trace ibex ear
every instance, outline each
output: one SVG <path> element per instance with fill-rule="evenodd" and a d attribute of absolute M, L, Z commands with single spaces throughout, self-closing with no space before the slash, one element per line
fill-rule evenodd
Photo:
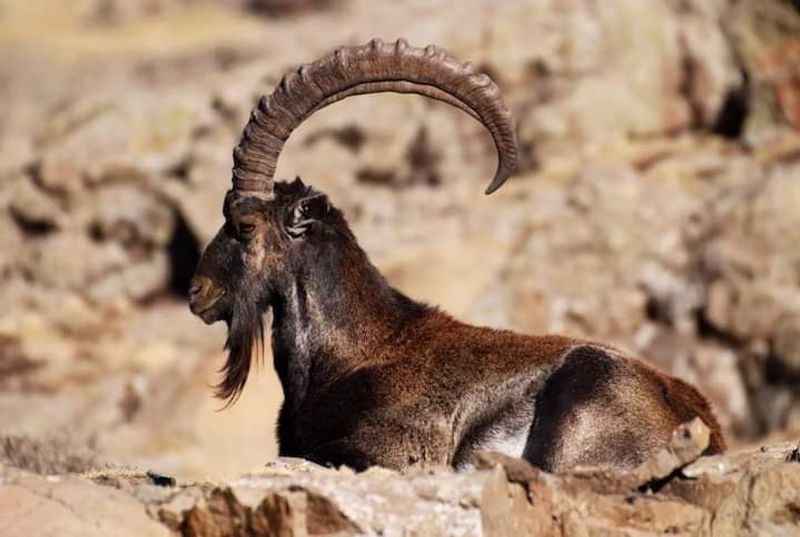
<path fill-rule="evenodd" d="M 325 194 L 313 193 L 308 196 L 297 200 L 290 208 L 287 218 L 286 227 L 289 234 L 294 237 L 298 237 L 306 233 L 312 224 L 324 218 L 329 210 L 329 202 Z"/>

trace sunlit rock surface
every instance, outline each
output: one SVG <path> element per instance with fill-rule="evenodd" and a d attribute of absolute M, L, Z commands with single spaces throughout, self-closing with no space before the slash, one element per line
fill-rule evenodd
<path fill-rule="evenodd" d="M 667 448 L 628 473 L 601 468 L 583 467 L 555 475 L 539 471 L 522 460 L 484 452 L 474 467 L 460 474 L 444 469 L 404 475 L 376 467 L 359 474 L 345 469 L 328 469 L 295 459 L 282 459 L 240 477 L 220 482 L 185 482 L 151 472 L 120 469 L 91 470 L 79 465 L 80 454 L 68 462 L 52 458 L 54 453 L 32 443 L 5 444 L 0 460 L 0 525 L 8 537 L 42 535 L 55 530 L 60 536 L 97 535 L 270 536 L 356 535 L 507 536 L 661 535 L 706 536 L 794 535 L 798 529 L 800 493 L 800 445 L 789 443 L 766 446 L 757 451 L 697 458 L 708 443 L 708 429 L 698 420 L 679 427 Z M 24 467 L 50 468 L 50 475 L 34 474 Z M 84 454 L 84 465 L 93 464 Z"/>

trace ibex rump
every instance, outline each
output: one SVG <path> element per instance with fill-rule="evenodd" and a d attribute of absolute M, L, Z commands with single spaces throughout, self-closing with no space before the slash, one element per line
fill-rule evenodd
<path fill-rule="evenodd" d="M 455 105 L 483 123 L 492 135 L 499 154 L 498 170 L 486 193 L 499 189 L 517 161 L 514 123 L 490 78 L 452 60 L 436 47 L 409 48 L 403 39 L 389 45 L 376 40 L 362 47 L 343 48 L 286 76 L 271 97 L 263 98 L 253 112 L 234 155 L 233 186 L 224 203 L 225 223 L 201 257 L 190 293 L 192 311 L 209 323 L 223 319 L 227 324 L 229 354 L 217 394 L 233 401 L 246 383 L 252 352 L 262 334 L 262 313 L 273 308 L 272 344 L 274 364 L 286 394 L 278 425 L 280 454 L 362 469 L 374 464 L 394 468 L 440 465 L 464 466 L 479 449 L 492 449 L 524 458 L 549 471 L 584 463 L 631 467 L 665 444 L 676 426 L 698 415 L 712 429 L 710 453 L 725 449 L 719 426 L 706 400 L 692 387 L 610 347 L 559 336 L 534 336 L 467 325 L 432 307 L 414 301 L 388 285 L 358 245 L 343 216 L 324 195 L 296 180 L 290 183 L 272 181 L 276 162 L 284 141 L 304 118 L 326 105 L 351 95 L 388 91 L 418 93 Z"/>

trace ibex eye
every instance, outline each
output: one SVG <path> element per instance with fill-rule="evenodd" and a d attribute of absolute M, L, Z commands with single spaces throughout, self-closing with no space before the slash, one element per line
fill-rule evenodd
<path fill-rule="evenodd" d="M 239 225 L 239 232 L 242 234 L 246 235 L 252 233 L 255 229 L 255 224 L 249 223 L 242 223 L 240 224 Z"/>

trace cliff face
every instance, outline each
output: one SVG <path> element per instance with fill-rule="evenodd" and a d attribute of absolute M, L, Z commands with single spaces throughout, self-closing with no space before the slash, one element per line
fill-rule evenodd
<path fill-rule="evenodd" d="M 395 286 L 473 322 L 533 332 L 560 332 L 613 342 L 698 385 L 711 398 L 734 446 L 797 437 L 800 426 L 800 161 L 797 12 L 789 1 L 485 1 L 377 3 L 364 0 L 306 3 L 186 0 L 35 2 L 12 0 L 0 12 L 0 272 L 0 431 L 37 438 L 65 434 L 114 461 L 193 479 L 237 475 L 276 455 L 272 425 L 282 395 L 269 366 L 256 375 L 239 404 L 220 414 L 208 388 L 222 359 L 223 327 L 206 327 L 189 315 L 183 296 L 199 252 L 221 223 L 221 200 L 229 184 L 232 148 L 257 96 L 270 90 L 284 70 L 341 45 L 405 36 L 413 44 L 436 43 L 493 74 L 517 117 L 523 157 L 518 175 L 488 200 L 479 193 L 495 166 L 491 141 L 469 117 L 421 98 L 393 95 L 348 100 L 314 116 L 293 135 L 279 163 L 279 177 L 300 175 L 342 207 L 362 245 Z"/>
<path fill-rule="evenodd" d="M 484 454 L 475 468 L 459 474 L 445 469 L 406 476 L 375 467 L 361 474 L 321 468 L 299 460 L 280 460 L 250 474 L 224 482 L 186 483 L 152 473 L 110 469 L 89 471 L 82 474 L 40 476 L 11 466 L 0 466 L 0 526 L 9 537 L 39 535 L 54 531 L 63 537 L 94 535 L 275 536 L 353 535 L 510 536 L 660 535 L 705 536 L 794 535 L 800 522 L 800 446 L 788 444 L 770 446 L 753 453 L 696 458 L 708 441 L 708 430 L 698 421 L 679 427 L 669 448 L 629 473 L 615 473 L 599 468 L 583 468 L 557 475 L 543 473 L 521 461 L 490 453 Z"/>

